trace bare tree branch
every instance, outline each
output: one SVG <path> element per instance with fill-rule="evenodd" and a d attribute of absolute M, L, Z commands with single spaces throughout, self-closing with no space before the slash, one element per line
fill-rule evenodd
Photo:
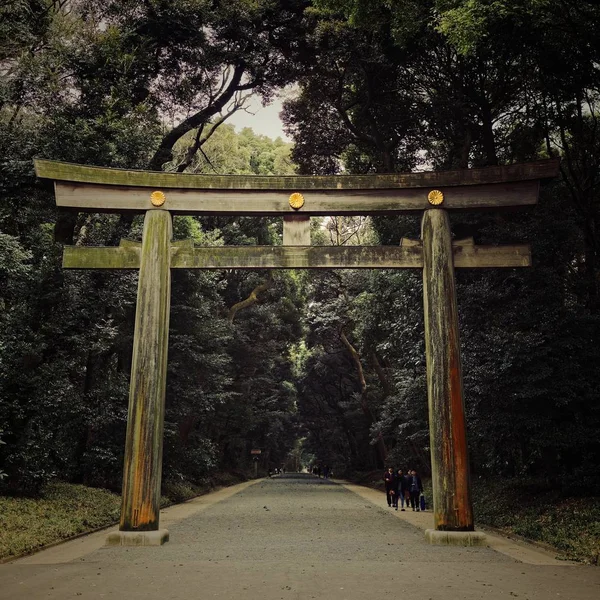
<path fill-rule="evenodd" d="M 206 107 L 190 116 L 183 121 L 164 136 L 157 150 L 149 163 L 149 168 L 153 170 L 161 170 L 162 165 L 173 158 L 173 148 L 176 142 L 188 132 L 194 129 L 214 116 L 222 111 L 232 98 L 236 92 L 242 89 L 249 89 L 248 84 L 240 84 L 246 68 L 245 62 L 241 62 L 236 65 L 232 76 L 226 88 L 221 95 Z"/>
<path fill-rule="evenodd" d="M 197 153 L 202 147 L 212 136 L 219 127 L 231 116 L 239 110 L 244 108 L 245 103 L 251 94 L 242 94 L 236 93 L 234 102 L 230 105 L 229 109 L 225 114 L 221 115 L 217 121 L 212 125 L 206 135 L 202 136 L 206 124 L 204 123 L 200 126 L 194 141 L 189 147 L 184 158 L 177 168 L 177 172 L 184 172 L 190 165 L 193 159 Z M 216 173 L 216 170 L 207 156 L 205 152 L 201 152 Z"/>

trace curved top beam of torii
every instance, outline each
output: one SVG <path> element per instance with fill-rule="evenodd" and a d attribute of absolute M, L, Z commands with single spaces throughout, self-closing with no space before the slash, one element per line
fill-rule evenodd
<path fill-rule="evenodd" d="M 537 203 L 540 180 L 556 177 L 559 170 L 559 160 L 553 159 L 512 165 L 448 171 L 377 175 L 294 176 L 201 175 L 114 169 L 35 159 L 37 177 L 54 180 L 57 206 L 92 212 L 142 212 L 157 208 L 150 199 L 153 192 L 163 192 L 165 200 L 160 208 L 176 214 L 220 214 L 284 216 L 294 214 L 327 216 L 411 212 L 418 212 L 431 207 L 428 200 L 429 191 L 438 190 L 443 193 L 443 208 L 475 210 L 529 205 Z M 290 193 L 301 193 L 304 203 L 299 209 L 290 206 Z"/>

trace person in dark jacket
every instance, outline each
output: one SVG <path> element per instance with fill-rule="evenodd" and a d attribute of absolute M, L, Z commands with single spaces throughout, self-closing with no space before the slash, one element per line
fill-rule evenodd
<path fill-rule="evenodd" d="M 419 512 L 420 510 L 419 502 L 420 494 L 423 490 L 421 479 L 415 470 L 412 470 L 411 475 L 409 479 L 409 483 L 410 499 L 412 510 Z"/>
<path fill-rule="evenodd" d="M 409 508 L 410 504 L 410 492 L 411 476 L 412 471 L 409 467 L 404 475 L 405 498 L 405 504 L 406 508 Z"/>
<path fill-rule="evenodd" d="M 405 511 L 405 500 L 408 507 L 410 496 L 408 481 L 408 476 L 403 473 L 402 469 L 397 470 L 397 480 L 398 484 L 396 500 L 400 502 L 401 511 Z"/>
<path fill-rule="evenodd" d="M 389 508 L 393 506 L 397 507 L 397 478 L 393 468 L 389 467 L 387 471 L 384 474 L 383 478 L 385 483 L 386 497 Z"/>

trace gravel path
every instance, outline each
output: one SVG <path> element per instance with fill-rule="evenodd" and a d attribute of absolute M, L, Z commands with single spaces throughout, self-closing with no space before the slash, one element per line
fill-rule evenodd
<path fill-rule="evenodd" d="M 42 564 L 10 563 L 0 567 L 0 599 L 20 600 L 79 598 L 176 599 L 229 598 L 239 600 L 337 599 L 348 600 L 388 597 L 422 600 L 498 598 L 590 600 L 600 598 L 600 568 L 589 567 L 525 565 L 487 548 L 463 548 L 428 546 L 421 531 L 397 517 L 387 507 L 383 493 L 379 507 L 336 484 L 304 475 L 290 475 L 260 482 L 189 517 L 169 526 L 171 542 L 159 548 L 104 548 L 65 564 Z"/>

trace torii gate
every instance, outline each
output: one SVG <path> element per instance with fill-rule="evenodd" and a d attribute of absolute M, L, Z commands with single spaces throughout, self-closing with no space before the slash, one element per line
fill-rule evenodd
<path fill-rule="evenodd" d="M 64 247 L 63 267 L 79 269 L 139 269 L 139 276 L 119 533 L 110 534 L 107 543 L 114 545 L 159 545 L 168 540 L 168 530 L 159 528 L 163 430 L 170 303 L 170 268 L 230 269 L 361 268 L 408 268 L 423 269 L 427 378 L 435 529 L 425 532 L 430 543 L 472 545 L 484 543 L 485 535 L 474 531 L 466 436 L 454 268 L 523 267 L 532 265 L 529 245 L 475 246 L 472 239 L 452 243 L 448 210 L 496 209 L 536 204 L 541 180 L 558 175 L 558 160 L 456 171 L 354 176 L 215 176 L 109 169 L 42 160 L 34 161 L 38 177 L 54 180 L 57 206 L 86 212 L 145 213 L 142 244 L 123 240 L 119 247 Z M 421 241 L 404 240 L 399 247 L 310 247 L 310 215 L 390 215 L 406 212 L 423 212 Z M 215 215 L 284 216 L 283 246 L 195 247 L 192 241 L 172 242 L 172 214 Z"/>

